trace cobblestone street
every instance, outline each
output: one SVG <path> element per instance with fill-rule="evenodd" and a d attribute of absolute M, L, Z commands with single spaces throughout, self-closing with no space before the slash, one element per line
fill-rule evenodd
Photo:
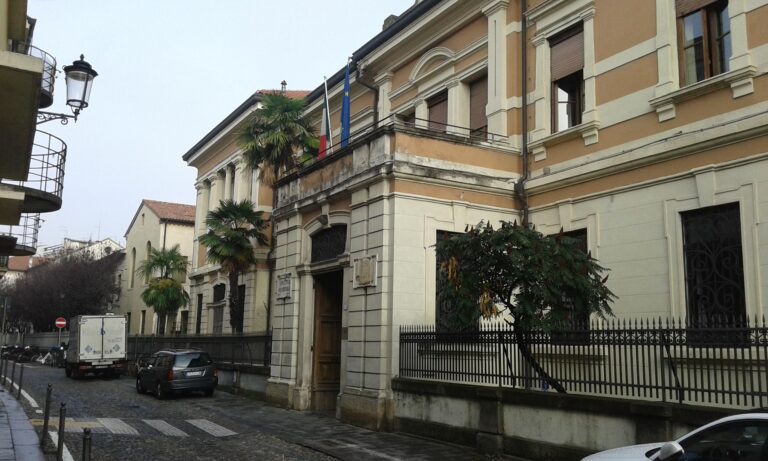
<path fill-rule="evenodd" d="M 82 432 L 85 427 L 92 429 L 92 452 L 94 460 L 217 460 L 222 459 L 289 460 L 329 460 L 333 459 L 376 460 L 484 460 L 488 458 L 464 447 L 447 445 L 395 433 L 379 433 L 344 424 L 329 415 L 279 409 L 260 402 L 218 391 L 211 399 L 200 395 L 177 396 L 168 400 L 157 400 L 152 394 L 140 395 L 136 393 L 133 379 L 127 377 L 111 380 L 89 377 L 78 380 L 65 378 L 63 370 L 33 364 L 25 366 L 24 389 L 40 408 L 32 407 L 28 398 L 21 399 L 36 429 L 40 431 L 46 384 L 53 384 L 51 431 L 57 428 L 59 402 L 67 404 L 65 444 L 74 459 L 79 459 L 82 449 Z"/>

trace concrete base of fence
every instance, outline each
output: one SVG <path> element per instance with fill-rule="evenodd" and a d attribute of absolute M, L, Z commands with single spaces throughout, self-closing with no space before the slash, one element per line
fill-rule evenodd
<path fill-rule="evenodd" d="M 269 367 L 258 366 L 238 365 L 220 365 L 218 374 L 219 380 L 219 386 L 222 390 L 236 394 L 243 395 L 261 400 L 266 400 L 266 393 L 267 381 L 269 377 Z"/>
<path fill-rule="evenodd" d="M 391 382 L 394 393 L 394 430 L 466 445 L 489 452 L 500 451 L 533 460 L 579 460 L 590 453 L 620 446 L 671 440 L 701 425 L 724 416 L 744 412 L 740 410 L 637 400 L 606 398 L 593 396 L 475 386 L 396 378 Z"/>

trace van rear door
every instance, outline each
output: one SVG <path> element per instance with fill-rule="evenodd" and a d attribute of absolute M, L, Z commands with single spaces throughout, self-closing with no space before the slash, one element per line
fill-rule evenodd
<path fill-rule="evenodd" d="M 123 316 L 108 316 L 103 318 L 103 359 L 121 359 L 125 358 L 126 352 L 126 318 Z"/>

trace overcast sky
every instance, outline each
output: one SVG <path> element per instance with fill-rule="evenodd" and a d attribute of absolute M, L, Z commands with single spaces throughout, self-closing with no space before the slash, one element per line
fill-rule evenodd
<path fill-rule="evenodd" d="M 82 112 L 77 123 L 63 126 L 54 120 L 38 127 L 62 138 L 68 145 L 62 210 L 44 215 L 38 245 L 42 246 L 60 244 L 65 237 L 84 240 L 110 237 L 123 244 L 125 232 L 142 198 L 190 204 L 195 204 L 194 170 L 181 160 L 182 155 L 257 89 L 278 88 L 283 78 L 291 89 L 314 89 L 346 63 L 346 57 L 380 31 L 384 19 L 391 14 L 399 14 L 413 4 L 413 0 L 163 0 L 28 0 L 28 15 L 37 19 L 33 44 L 57 58 L 59 70 L 82 54 L 97 72 L 89 107 Z M 66 92 L 63 74 L 57 80 L 53 106 L 46 110 L 70 113 L 65 104 Z"/>

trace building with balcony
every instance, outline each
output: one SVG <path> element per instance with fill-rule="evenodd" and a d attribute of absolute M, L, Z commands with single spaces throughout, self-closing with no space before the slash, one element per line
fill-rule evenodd
<path fill-rule="evenodd" d="M 141 293 L 147 288 L 149 280 L 137 273 L 137 269 L 147 258 L 151 249 L 170 249 L 176 245 L 180 245 L 180 252 L 189 259 L 192 254 L 192 244 L 194 237 L 195 206 L 165 202 L 143 199 L 126 231 L 126 241 L 125 256 L 116 276 L 116 285 L 121 288 L 117 300 L 112 305 L 114 313 L 127 315 L 128 321 L 128 332 L 132 335 L 186 333 L 190 320 L 190 306 L 180 309 L 176 316 L 171 318 L 159 317 L 152 308 L 146 306 L 141 299 Z M 190 292 L 184 275 L 181 280 L 184 284 L 185 289 Z"/>
<path fill-rule="evenodd" d="M 39 110 L 52 105 L 56 70 L 56 60 L 44 51 L 32 45 L 36 20 L 27 17 L 27 0 L 2 0 L 0 4 L 0 101 L 4 102 L 0 114 L 0 257 L 9 255 L 20 256 L 35 254 L 41 213 L 51 212 L 60 209 L 62 204 L 63 178 L 67 147 L 62 140 L 37 128 Z"/>
<path fill-rule="evenodd" d="M 251 169 L 245 160 L 237 141 L 237 134 L 251 112 L 258 108 L 263 94 L 272 90 L 259 90 L 252 95 L 208 133 L 183 156 L 188 165 L 197 169 L 197 179 L 195 185 L 197 196 L 192 266 L 189 274 L 194 316 L 188 332 L 198 334 L 224 334 L 232 332 L 229 311 L 226 307 L 230 287 L 226 273 L 222 272 L 219 265 L 208 262 L 206 248 L 197 242 L 197 238 L 208 231 L 205 222 L 208 212 L 218 207 L 221 200 L 231 199 L 237 201 L 248 199 L 255 204 L 255 209 L 269 215 L 272 210 L 273 199 L 272 188 L 260 179 L 259 172 Z M 244 333 L 264 332 L 268 329 L 270 269 L 268 259 L 269 248 L 256 248 L 257 264 L 250 270 L 241 275 L 241 282 L 237 288 L 244 306 Z M 305 91 L 285 91 L 286 96 L 293 98 L 302 98 L 309 93 Z"/>
<path fill-rule="evenodd" d="M 351 135 L 348 146 L 340 148 L 338 124 L 343 88 L 344 68 L 328 80 L 335 147 L 327 157 L 285 175 L 276 185 L 274 272 L 271 295 L 273 335 L 271 374 L 266 394 L 271 401 L 297 409 L 334 409 L 340 418 L 376 428 L 389 428 L 398 409 L 390 383 L 399 370 L 399 325 L 439 323 L 442 313 L 437 301 L 435 241 L 481 221 L 526 220 L 544 233 L 567 232 L 580 239 L 611 273 L 608 285 L 619 297 L 613 308 L 618 318 L 685 317 L 705 324 L 711 318 L 749 318 L 766 315 L 766 179 L 768 175 L 768 77 L 768 38 L 762 25 L 768 20 L 768 1 L 570 0 L 422 0 L 385 25 L 385 29 L 353 53 L 351 61 Z M 324 92 L 322 85 L 307 96 L 308 111 L 320 117 Z"/>

